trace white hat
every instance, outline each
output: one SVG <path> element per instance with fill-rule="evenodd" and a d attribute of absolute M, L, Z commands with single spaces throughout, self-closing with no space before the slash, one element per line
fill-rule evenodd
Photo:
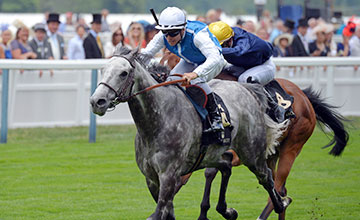
<path fill-rule="evenodd" d="M 293 35 L 292 35 L 288 33 L 284 33 L 275 38 L 274 43 L 275 46 L 278 46 L 280 42 L 281 39 L 287 39 L 288 41 L 289 46 L 292 42 L 293 40 Z"/>
<path fill-rule="evenodd" d="M 160 15 L 159 22 L 159 23 L 156 27 L 156 29 L 162 30 L 166 30 L 183 29 L 186 25 L 187 21 L 186 17 L 186 13 L 182 10 L 176 7 L 168 7 L 162 11 Z"/>

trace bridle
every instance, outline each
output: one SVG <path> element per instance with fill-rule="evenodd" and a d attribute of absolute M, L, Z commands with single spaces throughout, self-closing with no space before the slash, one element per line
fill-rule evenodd
<path fill-rule="evenodd" d="M 113 111 L 115 109 L 116 105 L 120 104 L 122 102 L 126 102 L 132 98 L 138 95 L 151 90 L 158 87 L 175 84 L 183 82 L 187 80 L 182 78 L 178 80 L 168 81 L 151 86 L 139 91 L 126 96 L 125 93 L 127 90 L 132 91 L 133 86 L 135 82 L 134 79 L 135 76 L 134 71 L 135 67 L 133 63 L 131 62 L 129 58 L 120 55 L 116 55 L 116 57 L 120 57 L 125 59 L 129 62 L 133 69 L 129 73 L 123 86 L 117 91 L 110 85 L 104 82 L 100 82 L 97 86 L 103 85 L 105 86 L 115 93 L 115 97 L 111 102 L 109 107 L 109 111 Z M 184 75 L 178 74 L 172 74 L 172 76 L 177 76 L 181 77 Z"/>

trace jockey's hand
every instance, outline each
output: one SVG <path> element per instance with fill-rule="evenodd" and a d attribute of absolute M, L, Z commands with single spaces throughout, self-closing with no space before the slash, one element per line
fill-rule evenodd
<path fill-rule="evenodd" d="M 193 72 L 189 72 L 191 73 L 185 73 L 182 78 L 182 79 L 186 79 L 187 80 L 183 82 L 182 85 L 183 86 L 190 85 L 190 81 L 198 77 L 197 73 Z"/>

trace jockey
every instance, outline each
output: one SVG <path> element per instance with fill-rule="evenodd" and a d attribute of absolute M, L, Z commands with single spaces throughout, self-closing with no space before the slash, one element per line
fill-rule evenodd
<path fill-rule="evenodd" d="M 206 24 L 196 21 L 187 20 L 185 12 L 177 7 L 168 7 L 161 12 L 156 29 L 161 30 L 149 43 L 146 48 L 141 52 L 152 56 L 165 46 L 171 52 L 181 58 L 180 62 L 174 67 L 170 73 L 168 80 L 175 80 L 177 76 L 171 76 L 173 73 L 182 74 L 184 79 L 186 79 L 185 85 L 196 85 L 202 88 L 205 92 L 208 98 L 206 109 L 208 110 L 211 122 L 211 127 L 212 131 L 217 131 L 224 130 L 222 123 L 221 116 L 212 90 L 207 83 L 209 81 L 219 74 L 226 64 L 226 62 L 221 52 L 221 47 L 217 39 L 209 30 Z"/>
<path fill-rule="evenodd" d="M 238 27 L 231 27 L 224 22 L 220 21 L 209 24 L 209 30 L 215 35 L 222 46 L 222 52 L 224 57 L 229 64 L 224 68 L 224 71 L 238 78 L 238 82 L 243 83 L 257 83 L 263 85 L 263 86 L 274 80 L 274 78 L 276 67 L 272 60 L 273 48 L 271 44 L 248 32 Z M 284 107 L 280 107 L 274 98 L 275 94 L 270 95 L 268 90 L 264 90 L 268 97 L 269 107 L 273 111 L 269 114 L 275 116 L 272 118 L 278 122 L 283 122 L 286 118 L 284 117 L 294 117 L 293 113 L 291 109 L 286 113 Z M 290 97 L 279 85 L 278 87 L 282 90 L 282 94 L 285 97 Z"/>
<path fill-rule="evenodd" d="M 210 31 L 216 36 L 222 46 L 222 53 L 228 63 L 231 63 L 225 69 L 233 69 L 230 74 L 238 78 L 238 82 L 245 83 L 251 81 L 256 81 L 261 84 L 264 85 L 274 79 L 276 67 L 274 63 L 272 62 L 271 57 L 273 53 L 273 48 L 271 44 L 248 32 L 238 27 L 231 27 L 224 22 L 220 21 L 209 24 Z"/>

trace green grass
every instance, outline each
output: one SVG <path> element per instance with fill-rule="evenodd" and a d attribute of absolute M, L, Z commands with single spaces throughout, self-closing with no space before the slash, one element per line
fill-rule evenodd
<path fill-rule="evenodd" d="M 146 183 L 135 162 L 134 146 L 134 138 L 136 130 L 134 126 L 98 126 L 96 144 L 88 143 L 88 127 L 19 129 L 10 130 L 7 144 L 0 145 L 0 219 L 60 219 L 69 220 L 112 219 L 131 220 L 146 219 L 154 210 L 156 205 L 146 187 Z M 287 219 L 296 220 L 318 219 L 355 220 L 360 219 L 360 130 L 355 128 L 351 132 L 350 143 L 341 157 L 337 158 L 327 155 L 328 149 L 321 149 L 329 140 L 317 129 L 295 162 L 287 182 L 288 194 L 294 199 L 287 212 Z M 239 220 L 256 219 L 266 204 L 268 194 L 257 182 L 255 176 L 243 166 L 234 169 L 229 185 L 227 197 L 228 206 L 236 208 L 239 213 Z M 175 198 L 174 204 L 176 217 L 181 220 L 192 220 L 197 219 L 204 186 L 203 171 L 198 171 L 191 178 L 187 185 L 182 188 Z M 213 186 L 209 219 L 223 219 L 215 210 L 220 180 L 218 175 Z M 360 128 L 360 119 L 355 117 L 355 125 Z M 272 214 L 269 219 L 277 219 L 276 215 Z"/>

